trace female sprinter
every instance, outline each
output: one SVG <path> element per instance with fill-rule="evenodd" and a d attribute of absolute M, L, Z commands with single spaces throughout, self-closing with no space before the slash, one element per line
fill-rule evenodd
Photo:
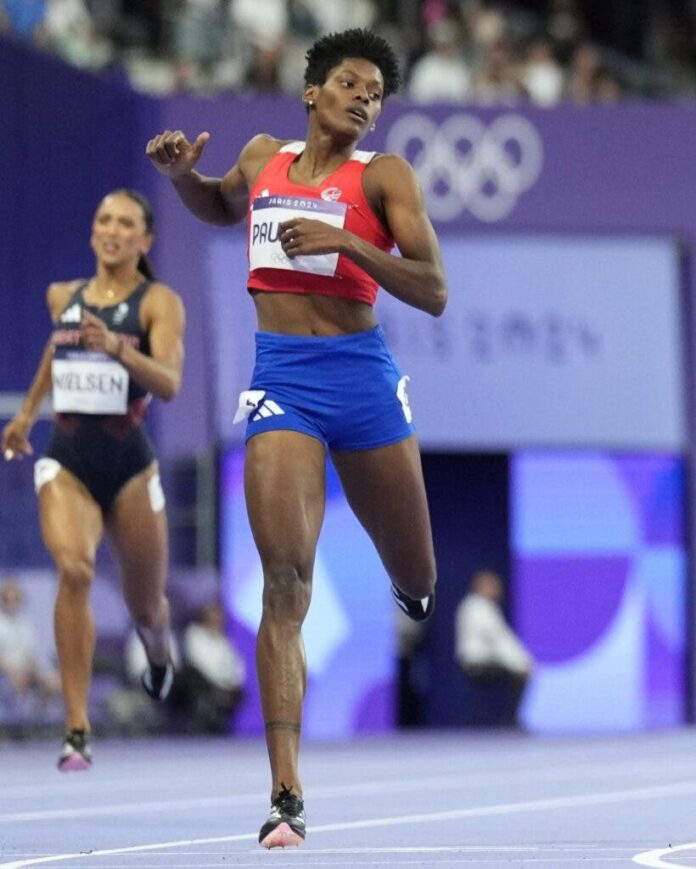
<path fill-rule="evenodd" d="M 101 201 L 92 224 L 91 245 L 96 258 L 96 274 L 89 279 L 50 284 L 46 295 L 54 329 L 21 409 L 2 431 L 2 449 L 6 460 L 33 453 L 28 438 L 42 400 L 51 392 L 55 414 L 49 446 L 35 466 L 35 486 L 38 496 L 42 536 L 59 572 L 55 611 L 55 633 L 66 712 L 66 734 L 58 764 L 60 771 L 88 769 L 92 763 L 88 703 L 95 632 L 89 597 L 98 545 L 106 532 L 120 568 L 124 598 L 146 650 L 149 665 L 143 676 L 143 688 L 158 701 L 165 698 L 172 684 L 169 605 L 165 593 L 168 558 L 165 504 L 153 450 L 142 425 L 150 395 L 170 401 L 180 388 L 183 357 L 184 310 L 178 295 L 154 278 L 146 257 L 153 241 L 153 213 L 147 200 L 134 190 L 116 190 Z"/>
<path fill-rule="evenodd" d="M 310 603 L 314 556 L 325 508 L 325 453 L 329 449 L 351 507 L 373 541 L 390 578 L 396 602 L 414 619 L 427 619 L 433 608 L 436 571 L 428 510 L 418 447 L 406 392 L 407 381 L 392 358 L 372 312 L 378 286 L 405 303 L 438 317 L 445 309 L 447 290 L 437 239 L 427 216 L 414 170 L 399 156 L 357 150 L 357 145 L 378 120 L 384 99 L 398 87 L 398 63 L 388 43 L 368 31 L 356 29 L 320 38 L 308 52 L 303 98 L 309 122 L 305 142 L 284 141 L 262 134 L 250 140 L 223 179 L 203 177 L 194 168 L 210 135 L 202 132 L 192 144 L 181 131 L 166 131 L 148 142 L 147 153 L 156 168 L 171 180 L 184 205 L 203 221 L 223 226 L 249 219 L 249 289 L 257 311 L 256 365 L 250 389 L 242 393 L 237 416 L 247 418 L 246 497 L 250 522 L 264 571 L 263 614 L 257 640 L 257 664 L 272 777 L 271 812 L 258 837 L 264 847 L 302 844 L 306 831 L 298 759 L 306 670 L 301 628 Z M 396 243 L 402 256 L 389 253 Z"/>

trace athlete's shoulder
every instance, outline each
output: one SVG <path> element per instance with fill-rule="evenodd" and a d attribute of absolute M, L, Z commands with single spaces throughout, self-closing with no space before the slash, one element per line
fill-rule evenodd
<path fill-rule="evenodd" d="M 375 191 L 379 191 L 383 194 L 398 191 L 403 192 L 416 190 L 419 186 L 417 176 L 411 164 L 401 156 L 391 153 L 376 153 L 373 158 L 366 167 L 364 175 L 364 185 Z"/>
<path fill-rule="evenodd" d="M 260 159 L 269 159 L 281 149 L 285 145 L 289 144 L 289 140 L 280 140 L 268 134 L 262 133 L 256 135 L 246 143 L 241 153 L 241 159 L 259 160 Z"/>
<path fill-rule="evenodd" d="M 375 170 L 381 174 L 385 172 L 399 176 L 405 175 L 414 176 L 415 173 L 410 163 L 405 159 L 399 155 L 392 153 L 387 153 L 375 152 L 367 167 L 374 172 Z"/>
<path fill-rule="evenodd" d="M 56 320 L 59 315 L 67 304 L 70 298 L 80 286 L 86 283 L 85 279 L 70 280 L 72 281 L 52 282 L 48 287 L 46 293 L 46 300 L 52 319 Z"/>
<path fill-rule="evenodd" d="M 184 306 L 183 301 L 179 293 L 164 283 L 157 281 L 153 281 L 149 285 L 143 298 L 143 304 L 154 316 L 172 314 L 183 317 L 184 313 Z"/>
<path fill-rule="evenodd" d="M 257 134 L 243 147 L 238 163 L 240 169 L 247 183 L 248 189 L 252 187 L 259 175 L 277 153 L 286 145 L 290 144 L 290 140 L 281 140 L 266 134 Z"/>
<path fill-rule="evenodd" d="M 154 280 L 148 286 L 144 298 L 156 302 L 166 304 L 178 304 L 182 303 L 181 297 L 179 293 L 165 283 Z"/>

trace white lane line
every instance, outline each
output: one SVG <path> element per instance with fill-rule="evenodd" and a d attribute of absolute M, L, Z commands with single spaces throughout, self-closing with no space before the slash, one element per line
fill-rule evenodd
<path fill-rule="evenodd" d="M 0 825 L 52 820 L 81 819 L 100 816 L 172 812 L 170 811 L 237 807 L 264 804 L 268 798 L 267 790 L 243 794 L 238 794 L 210 797 L 192 797 L 168 800 L 148 800 L 76 807 L 0 813 Z M 307 790 L 304 795 L 308 801 L 340 795 L 362 795 L 400 793 L 403 789 L 403 780 L 383 780 L 337 785 L 319 785 Z M 426 776 L 417 779 L 417 787 L 420 792 L 468 789 L 475 784 L 488 784 L 491 780 L 491 774 L 466 775 L 458 772 L 454 774 Z M 535 772 L 535 781 L 552 780 L 580 771 L 576 766 L 561 766 Z M 524 781 L 530 773 L 530 769 L 513 770 L 508 776 L 508 781 Z M 624 763 L 615 767 L 615 776 L 625 769 Z M 64 800 L 65 788 L 61 782 L 60 795 Z M 683 774 L 692 775 L 695 771 L 681 769 Z M 603 768 L 603 773 L 612 771 L 611 765 Z M 664 770 L 664 761 L 659 769 Z M 9 796 L 4 789 L 4 796 Z"/>
<path fill-rule="evenodd" d="M 599 869 L 605 869 L 609 863 L 620 863 L 626 866 L 626 857 L 563 857 L 564 869 L 575 863 L 582 866 L 598 865 Z M 481 856 L 448 856 L 446 861 L 432 863 L 432 867 L 465 865 L 481 869 Z M 314 851 L 300 850 L 301 858 L 300 866 L 330 866 L 337 869 L 336 861 L 323 859 L 314 860 Z M 268 855 L 254 852 L 254 858 L 250 854 L 247 860 L 240 861 L 235 855 L 234 863 L 235 869 L 243 866 L 258 867 L 261 862 L 269 859 Z M 274 867 L 283 866 L 296 866 L 300 857 L 293 859 L 286 848 L 282 855 L 275 855 L 271 857 Z M 554 869 L 558 869 L 558 857 L 546 857 L 524 856 L 524 865 L 539 864 L 550 864 Z M 389 861 L 388 866 L 423 866 L 423 861 L 420 856 L 397 858 Z M 372 866 L 376 864 L 356 857 L 355 859 L 343 858 L 340 864 L 340 869 L 346 866 Z M 196 861 L 196 869 L 220 869 L 220 858 L 211 863 Z M 162 869 L 162 862 L 144 863 L 138 861 L 138 869 Z M 123 863 L 99 863 L 100 869 L 123 869 Z M 81 869 L 74 864 L 66 864 L 65 869 Z M 181 869 L 191 869 L 191 863 L 181 863 Z M 168 869 L 174 869 L 179 864 L 169 864 Z M 486 863 L 490 862 L 492 853 L 486 859 Z M 512 868 L 513 863 L 505 863 Z M 522 863 L 514 863 L 516 867 Z"/>
<path fill-rule="evenodd" d="M 692 850 L 696 851 L 696 843 L 690 843 L 682 845 L 658 849 L 641 853 L 633 857 L 632 862 L 653 869 L 693 869 L 693 864 L 689 868 L 684 864 L 680 864 L 672 862 L 665 862 L 662 857 L 683 851 Z"/>
<path fill-rule="evenodd" d="M 61 855 L 47 856 L 39 858 L 0 864 L 0 869 L 20 869 L 24 867 L 56 862 L 64 862 L 68 860 L 78 860 L 120 854 L 143 853 L 160 849 L 167 849 L 180 848 L 193 845 L 227 843 L 242 841 L 257 840 L 257 833 L 203 839 L 189 840 L 181 840 L 170 842 L 110 849 L 98 850 Z"/>
<path fill-rule="evenodd" d="M 132 793 L 132 784 L 107 782 L 92 778 L 78 783 L 89 786 L 90 805 L 81 807 L 0 813 L 0 824 L 51 820 L 88 818 L 110 812 L 138 814 L 188 809 L 265 804 L 268 797 L 267 789 L 245 795 L 207 796 L 181 798 L 167 801 L 145 799 L 137 803 L 132 801 L 102 806 L 94 806 L 96 796 L 105 797 L 114 792 Z M 586 763 L 581 766 L 559 764 L 545 770 L 527 767 L 505 771 L 506 782 L 523 783 L 532 772 L 536 781 L 554 781 L 573 777 L 576 784 L 597 785 L 595 773 Z M 495 770 L 484 773 L 461 770 L 452 773 L 419 777 L 417 786 L 420 791 L 434 791 L 468 789 L 473 785 L 489 785 L 499 772 Z M 306 791 L 306 798 L 332 797 L 341 794 L 378 794 L 401 793 L 404 781 L 381 778 L 373 781 L 339 785 L 317 785 Z M 44 803 L 49 801 L 45 797 L 59 797 L 62 804 L 65 800 L 66 782 L 62 781 L 54 786 L 43 782 L 39 785 L 3 786 L 2 792 L 8 804 L 17 804 L 20 799 L 40 794 Z M 642 763 L 639 770 L 627 767 L 626 763 L 602 764 L 601 773 L 613 778 L 615 783 L 628 786 L 631 782 L 618 781 L 623 777 L 637 778 L 653 773 L 664 772 L 665 763 L 663 759 L 653 765 Z M 172 791 L 182 778 L 177 774 L 158 779 L 160 792 Z M 696 766 L 691 770 L 684 760 L 680 759 L 679 765 L 682 776 L 696 776 Z M 71 800 L 82 792 L 77 790 L 71 793 Z"/>
<path fill-rule="evenodd" d="M 388 865 L 414 865 L 423 866 L 423 856 L 430 855 L 434 866 L 449 866 L 480 861 L 481 857 L 499 855 L 504 857 L 519 856 L 527 863 L 554 863 L 557 867 L 559 859 L 563 859 L 564 866 L 576 862 L 585 865 L 600 862 L 604 865 L 608 862 L 625 862 L 628 853 L 632 853 L 631 849 L 594 846 L 586 848 L 562 845 L 556 848 L 545 846 L 455 846 L 361 848 L 287 849 L 275 855 L 274 866 L 294 866 L 299 859 L 302 866 L 336 866 L 335 861 L 324 859 L 329 856 L 356 857 L 374 856 L 378 858 L 388 855 L 413 859 L 390 859 Z M 196 869 L 219 866 L 219 853 L 190 851 L 177 855 L 172 855 L 165 851 L 158 852 L 153 850 L 151 854 L 158 857 L 170 856 L 168 866 L 172 869 L 178 865 L 189 867 L 195 858 Z M 257 849 L 235 853 L 234 867 L 253 867 L 268 859 L 267 852 Z M 161 869 L 162 863 L 158 861 L 150 864 L 137 861 L 137 869 Z M 122 861 L 111 864 L 100 862 L 99 869 L 125 869 Z M 344 860 L 339 865 L 373 866 L 363 860 Z M 439 860 L 440 856 L 446 858 L 446 862 Z"/>
<path fill-rule="evenodd" d="M 210 797 L 202 798 L 109 805 L 74 809 L 57 809 L 40 811 L 8 813 L 0 816 L 0 824 L 14 824 L 24 822 L 73 819 L 80 819 L 103 816 L 122 815 L 169 812 L 178 810 L 205 809 L 220 807 L 235 807 L 260 803 L 265 804 L 269 794 L 260 792 L 252 796 L 238 797 L 234 795 L 223 797 Z"/>
<path fill-rule="evenodd" d="M 314 826 L 307 830 L 311 834 L 383 827 L 420 823 L 428 823 L 569 808 L 575 808 L 696 794 L 696 781 L 606 792 L 501 804 L 430 813 L 362 820 Z M 155 850 L 255 840 L 257 833 L 168 842 L 78 853 L 74 853 L 26 859 L 0 864 L 0 869 L 16 869 L 49 863 L 121 854 L 142 853 Z M 674 865 L 666 864 L 669 869 L 674 869 Z"/>

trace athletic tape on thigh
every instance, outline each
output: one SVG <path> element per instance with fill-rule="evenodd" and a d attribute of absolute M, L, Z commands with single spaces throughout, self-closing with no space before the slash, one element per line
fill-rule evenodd
<path fill-rule="evenodd" d="M 60 462 L 52 458 L 45 457 L 38 460 L 34 466 L 34 484 L 35 492 L 38 494 L 43 485 L 53 480 L 57 475 L 61 468 Z"/>
<path fill-rule="evenodd" d="M 166 502 L 159 474 L 155 473 L 152 477 L 150 477 L 147 483 L 148 494 L 152 510 L 156 513 L 164 509 Z"/>

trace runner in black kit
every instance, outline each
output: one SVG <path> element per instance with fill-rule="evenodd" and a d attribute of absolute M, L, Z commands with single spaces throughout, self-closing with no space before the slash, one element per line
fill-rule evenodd
<path fill-rule="evenodd" d="M 400 157 L 356 149 L 380 116 L 383 100 L 398 87 L 398 63 L 388 43 L 370 32 L 356 29 L 323 37 L 308 51 L 304 96 L 309 128 L 304 142 L 282 141 L 262 133 L 249 141 L 223 179 L 203 177 L 194 168 L 209 137 L 205 132 L 190 143 L 182 131 L 166 131 L 149 141 L 146 151 L 156 168 L 170 179 L 188 210 L 211 224 L 230 225 L 249 219 L 249 288 L 257 312 L 256 364 L 250 388 L 241 394 L 237 419 L 247 418 L 245 480 L 247 510 L 264 572 L 263 613 L 257 641 L 257 664 L 272 778 L 270 815 L 258 835 L 263 847 L 301 845 L 306 833 L 298 755 L 307 672 L 301 630 L 310 603 L 315 550 L 324 514 L 326 453 L 329 449 L 349 503 L 376 546 L 389 577 L 397 604 L 413 619 L 424 620 L 433 610 L 436 567 L 419 452 L 407 396 L 407 380 L 389 353 L 372 309 L 379 286 L 403 302 L 437 317 L 445 309 L 447 290 L 439 248 L 413 169 Z M 402 256 L 390 254 L 396 243 Z"/>
<path fill-rule="evenodd" d="M 91 764 L 90 725 L 87 708 L 95 634 L 88 593 L 94 576 L 96 551 L 105 531 L 119 564 L 124 597 L 146 650 L 149 664 L 143 676 L 143 688 L 156 699 L 165 699 L 174 676 L 170 655 L 169 605 L 164 593 L 168 563 L 165 504 L 153 450 L 142 425 L 150 395 L 169 401 L 179 390 L 183 359 L 184 310 L 179 295 L 155 280 L 146 256 L 153 241 L 153 215 L 148 201 L 135 191 L 117 190 L 102 200 L 93 221 L 91 243 L 98 266 L 92 279 L 50 284 L 46 298 L 55 327 L 22 408 L 2 431 L 2 450 L 6 460 L 32 454 L 29 436 L 42 400 L 52 392 L 55 416 L 49 446 L 35 466 L 35 485 L 38 495 L 42 535 L 57 567 L 59 583 L 55 609 L 55 632 L 66 710 L 66 735 L 57 766 L 63 771 L 88 769 Z"/>

